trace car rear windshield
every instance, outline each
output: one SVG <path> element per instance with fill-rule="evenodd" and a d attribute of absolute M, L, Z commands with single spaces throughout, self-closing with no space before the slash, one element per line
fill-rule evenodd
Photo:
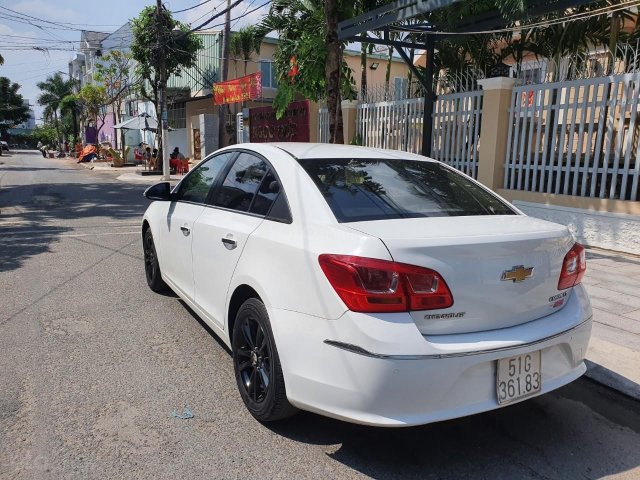
<path fill-rule="evenodd" d="M 383 160 L 365 159 L 300 159 L 300 163 L 317 185 L 339 222 L 349 222 L 405 218 L 484 215 L 514 215 L 514 211 L 497 198 L 462 175 L 436 162 L 388 159 Z"/>

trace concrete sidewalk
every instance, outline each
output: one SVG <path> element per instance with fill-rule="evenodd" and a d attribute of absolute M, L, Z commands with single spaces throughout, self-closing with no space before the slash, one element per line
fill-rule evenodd
<path fill-rule="evenodd" d="M 586 375 L 597 381 L 640 400 L 640 257 L 611 251 L 589 248 L 587 252 L 587 270 L 583 282 L 590 296 L 593 308 L 594 319 L 592 335 L 587 355 L 589 369 Z"/>
<path fill-rule="evenodd" d="M 96 172 L 105 173 L 110 173 L 117 175 L 116 179 L 123 182 L 144 184 L 151 185 L 162 181 L 160 175 L 141 175 L 137 172 L 145 170 L 143 165 L 118 167 L 112 167 L 110 163 L 104 162 L 88 162 L 77 164 L 85 168 Z M 171 175 L 169 181 L 172 183 L 176 183 L 182 179 L 185 175 Z M 71 159 L 65 159 L 69 162 Z"/>

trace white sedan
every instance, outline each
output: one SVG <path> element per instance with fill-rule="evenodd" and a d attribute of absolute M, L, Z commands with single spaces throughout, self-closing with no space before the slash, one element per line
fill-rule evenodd
<path fill-rule="evenodd" d="M 592 316 L 591 305 L 581 282 L 585 269 L 585 253 L 566 227 L 527 216 L 474 180 L 437 161 L 409 153 L 339 145 L 282 143 L 278 144 L 243 144 L 221 149 L 202 161 L 172 191 L 168 183 L 156 184 L 144 193 L 152 202 L 144 216 L 142 228 L 147 283 L 155 292 L 170 286 L 231 349 L 238 389 L 249 412 L 260 421 L 279 420 L 301 409 L 356 423 L 384 426 L 409 426 L 454 418 L 494 409 L 548 392 L 574 380 L 585 372 L 584 357 L 590 336 Z"/>

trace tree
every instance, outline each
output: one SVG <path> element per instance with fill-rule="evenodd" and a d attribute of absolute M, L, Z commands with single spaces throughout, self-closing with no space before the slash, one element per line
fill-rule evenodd
<path fill-rule="evenodd" d="M 342 58 L 343 43 L 337 42 L 337 35 L 330 35 L 331 45 L 327 47 L 328 28 L 325 13 L 325 2 L 318 0 L 273 0 L 268 13 L 256 27 L 256 37 L 259 42 L 271 31 L 277 31 L 280 39 L 274 56 L 278 90 L 273 104 L 278 118 L 282 116 L 287 106 L 298 94 L 315 102 L 327 98 L 330 111 L 330 124 L 332 128 L 332 141 L 342 138 L 341 123 L 337 121 L 337 116 L 342 111 L 335 107 L 340 105 L 340 97 L 347 99 L 355 98 L 354 83 L 351 71 Z M 335 11 L 329 12 L 332 17 L 337 13 L 337 19 L 346 18 L 354 4 L 343 0 Z M 336 28 L 338 24 L 332 20 L 331 25 Z M 330 61 L 328 51 L 332 52 Z M 334 72 L 337 64 L 338 72 Z"/>
<path fill-rule="evenodd" d="M 108 104 L 114 106 L 114 119 L 116 123 L 120 123 L 120 118 L 123 102 L 129 92 L 131 85 L 130 75 L 131 71 L 131 54 L 117 50 L 113 50 L 101 58 L 101 61 L 96 64 L 96 72 L 94 76 L 95 80 L 103 84 Z"/>
<path fill-rule="evenodd" d="M 53 121 L 56 129 L 58 142 L 62 143 L 62 139 L 59 124 L 59 110 L 60 104 L 63 98 L 72 93 L 75 82 L 73 79 L 65 80 L 60 73 L 56 72 L 54 75 L 47 77 L 46 81 L 37 83 L 37 87 L 43 92 L 37 100 L 40 105 L 45 107 L 44 112 L 44 117 Z"/>
<path fill-rule="evenodd" d="M 114 124 L 120 123 L 121 117 L 122 105 L 132 86 L 130 81 L 131 65 L 131 54 L 117 50 L 113 50 L 101 58 L 101 61 L 96 64 L 96 73 L 94 77 L 96 81 L 101 82 L 104 86 L 107 99 L 107 104 L 113 106 L 113 116 Z M 121 128 L 120 133 L 121 138 L 120 142 L 124 156 L 124 138 L 125 132 Z"/>
<path fill-rule="evenodd" d="M 71 126 L 70 130 L 71 130 L 73 136 L 72 143 L 75 145 L 79 138 L 78 116 L 81 114 L 82 102 L 78 94 L 71 94 L 64 97 L 60 103 L 59 108 L 60 108 L 61 116 L 66 120 L 70 120 Z"/>
<path fill-rule="evenodd" d="M 86 84 L 79 92 L 78 97 L 80 101 L 86 118 L 93 121 L 97 129 L 96 135 L 98 136 L 105 122 L 106 117 L 108 113 L 106 107 L 109 101 L 105 87 L 92 84 Z"/>
<path fill-rule="evenodd" d="M 0 77 L 0 134 L 5 135 L 6 131 L 14 125 L 26 121 L 29 117 L 28 108 L 24 103 L 22 95 L 18 93 L 20 85 L 5 77 Z"/>
<path fill-rule="evenodd" d="M 256 27 L 252 25 L 250 25 L 240 29 L 240 30 L 231 34 L 230 41 L 230 49 L 229 54 L 235 63 L 239 59 L 244 61 L 244 75 L 247 75 L 247 65 L 253 53 L 258 52 L 260 48 L 256 41 L 255 35 Z M 236 66 L 236 77 L 238 76 L 237 65 Z"/>
<path fill-rule="evenodd" d="M 57 132 L 55 126 L 52 124 L 46 124 L 42 125 L 37 125 L 30 135 L 33 143 L 41 142 L 45 145 L 51 145 L 56 142 L 57 138 Z"/>
<path fill-rule="evenodd" d="M 203 48 L 203 41 L 191 31 L 188 25 L 173 19 L 171 12 L 164 7 L 158 16 L 156 6 L 147 6 L 142 11 L 139 16 L 131 21 L 133 40 L 131 46 L 131 54 L 136 63 L 136 73 L 141 79 L 139 90 L 143 97 L 153 102 L 159 119 L 162 115 L 159 93 L 161 88 L 167 87 L 161 84 L 161 80 L 166 81 L 169 75 L 180 75 L 180 69 L 192 67 L 195 63 L 197 51 Z"/>

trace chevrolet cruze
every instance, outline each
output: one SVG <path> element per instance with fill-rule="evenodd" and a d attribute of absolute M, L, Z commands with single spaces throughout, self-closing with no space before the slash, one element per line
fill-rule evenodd
<path fill-rule="evenodd" d="M 172 190 L 167 182 L 155 185 L 144 193 L 152 201 L 142 223 L 146 279 L 151 290 L 173 289 L 231 349 L 238 390 L 249 412 L 260 421 L 279 420 L 301 409 L 356 423 L 384 426 L 409 426 L 454 418 L 494 409 L 548 392 L 574 380 L 585 372 L 584 357 L 590 337 L 592 310 L 581 280 L 586 269 L 585 252 L 566 227 L 529 217 L 479 183 L 440 162 L 409 153 L 339 145 L 282 143 L 278 144 L 243 144 L 225 148 L 205 158 Z"/>

